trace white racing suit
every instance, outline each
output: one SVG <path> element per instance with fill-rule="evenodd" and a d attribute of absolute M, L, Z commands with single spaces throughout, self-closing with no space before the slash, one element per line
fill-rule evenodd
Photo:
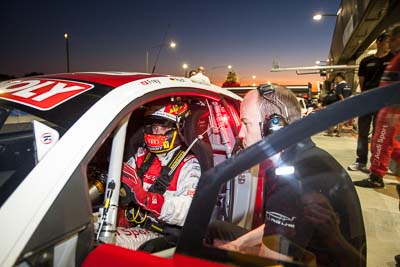
<path fill-rule="evenodd" d="M 201 171 L 199 163 L 194 155 L 187 154 L 178 166 L 166 191 L 163 195 L 164 201 L 160 203 L 162 205 L 160 215 L 155 218 L 159 221 L 170 225 L 183 226 L 197 186 L 198 181 L 201 175 Z M 139 246 L 147 241 L 159 236 L 151 231 L 137 227 L 126 229 L 124 230 L 118 226 L 117 240 L 117 244 L 121 246 L 133 249 L 137 249 Z M 143 189 L 147 191 L 158 177 L 159 177 L 162 167 L 167 165 L 172 158 L 175 152 L 180 147 L 177 147 L 167 153 L 157 155 L 148 170 L 144 173 L 142 178 L 143 182 Z M 127 163 L 135 169 L 139 168 L 149 152 L 146 148 L 140 148 L 135 156 L 129 159 Z M 119 213 L 119 217 L 124 213 Z"/>

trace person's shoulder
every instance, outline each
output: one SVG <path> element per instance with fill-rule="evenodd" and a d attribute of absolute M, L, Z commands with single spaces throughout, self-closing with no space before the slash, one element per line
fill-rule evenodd
<path fill-rule="evenodd" d="M 199 160 L 198 159 L 194 154 L 190 153 L 185 156 L 180 164 L 182 165 L 186 165 L 190 163 L 191 164 L 199 164 Z"/>
<path fill-rule="evenodd" d="M 374 55 L 370 55 L 366 57 L 361 60 L 360 64 L 367 63 L 369 62 L 377 59 Z"/>
<path fill-rule="evenodd" d="M 191 77 L 190 79 L 193 81 L 203 83 L 210 83 L 210 81 L 208 77 L 201 73 L 197 73 L 197 74 Z"/>
<path fill-rule="evenodd" d="M 392 53 L 393 52 L 389 52 L 384 58 L 383 56 L 383 61 L 390 61 L 394 59 L 395 58 L 400 58 L 398 57 L 399 55 L 399 53 L 397 53 L 397 55 Z"/>
<path fill-rule="evenodd" d="M 315 143 L 310 140 L 301 150 L 296 160 L 302 167 L 307 170 L 312 172 L 317 171 L 315 172 L 322 171 L 330 171 L 334 170 L 339 171 L 344 170 L 334 157 L 332 157 L 328 152 L 321 148 L 315 145 Z M 305 161 L 309 164 L 304 164 Z"/>
<path fill-rule="evenodd" d="M 199 77 L 201 73 L 196 73 L 196 74 L 190 77 L 190 79 L 193 79 Z"/>
<path fill-rule="evenodd" d="M 284 160 L 294 161 L 295 162 L 300 160 L 301 161 L 304 157 L 304 152 L 307 151 L 311 150 L 316 147 L 315 143 L 309 138 L 307 138 L 299 142 L 294 146 L 293 146 L 288 149 L 283 153 L 284 157 Z"/>
<path fill-rule="evenodd" d="M 190 80 L 197 82 L 200 82 L 202 80 L 202 76 L 201 73 L 198 73 L 196 74 L 191 77 L 190 76 Z"/>
<path fill-rule="evenodd" d="M 346 86 L 346 83 L 341 83 L 343 82 L 339 83 L 338 83 L 336 87 L 336 91 L 341 90 Z"/>

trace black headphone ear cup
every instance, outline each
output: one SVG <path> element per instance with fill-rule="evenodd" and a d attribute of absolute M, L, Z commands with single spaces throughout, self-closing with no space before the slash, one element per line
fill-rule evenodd
<path fill-rule="evenodd" d="M 271 134 L 272 133 L 277 131 L 284 127 L 288 124 L 286 120 L 282 115 L 276 113 L 266 116 L 262 124 L 261 134 L 263 138 Z"/>

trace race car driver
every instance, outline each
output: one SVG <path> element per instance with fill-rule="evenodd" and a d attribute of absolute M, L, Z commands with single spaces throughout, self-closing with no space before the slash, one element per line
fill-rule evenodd
<path fill-rule="evenodd" d="M 153 105 L 147 108 L 145 115 L 144 140 L 145 146 L 138 149 L 136 155 L 123 164 L 122 185 L 120 196 L 120 202 L 130 207 L 134 204 L 142 209 L 139 223 L 136 217 L 139 212 L 128 208 L 125 213 L 129 222 L 136 221 L 140 226 L 159 233 L 165 234 L 165 229 L 173 227 L 178 228 L 184 224 L 201 172 L 199 163 L 196 157 L 188 152 L 183 142 L 182 130 L 185 118 L 188 114 L 188 104 L 181 101 Z"/>
<path fill-rule="evenodd" d="M 369 178 L 354 182 L 356 186 L 371 188 L 383 188 L 384 186 L 383 177 L 387 174 L 389 162 L 391 157 L 397 164 L 400 164 L 400 143 L 398 139 L 400 135 L 400 105 L 395 105 L 393 106 L 385 107 L 380 110 L 377 116 L 375 130 L 371 144 L 371 162 Z M 380 86 L 383 86 L 400 82 L 400 24 L 395 24 L 389 31 L 389 42 L 392 53 L 397 54 L 386 68 L 381 79 Z"/>

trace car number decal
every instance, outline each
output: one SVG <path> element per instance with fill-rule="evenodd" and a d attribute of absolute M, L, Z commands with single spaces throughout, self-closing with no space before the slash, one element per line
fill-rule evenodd
<path fill-rule="evenodd" d="M 87 83 L 63 80 L 41 79 L 32 79 L 30 80 L 16 80 L 0 83 L 0 99 L 3 99 L 35 108 L 41 110 L 49 110 L 78 95 L 91 89 L 95 86 Z"/>

